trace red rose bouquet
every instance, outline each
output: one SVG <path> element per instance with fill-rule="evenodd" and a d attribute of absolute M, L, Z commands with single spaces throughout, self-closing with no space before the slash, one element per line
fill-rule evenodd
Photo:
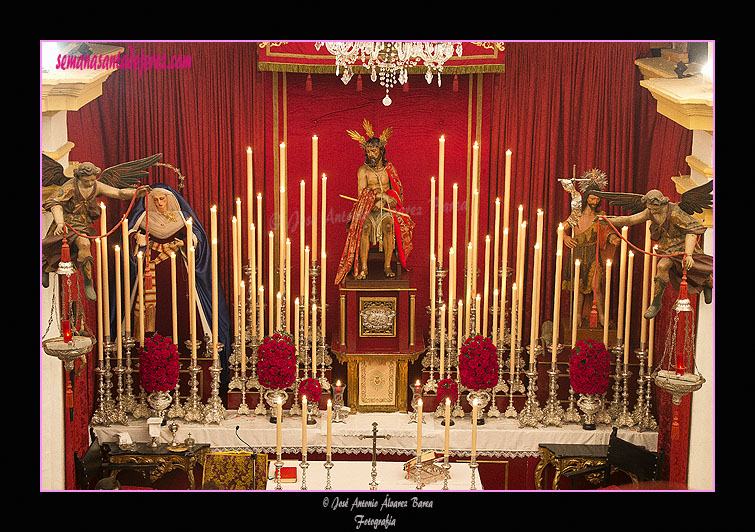
<path fill-rule="evenodd" d="M 569 362 L 570 383 L 575 392 L 590 395 L 599 395 L 607 391 L 610 381 L 610 360 L 608 352 L 603 343 L 590 339 L 578 341 L 571 354 Z"/>
<path fill-rule="evenodd" d="M 298 399 L 301 404 L 302 396 L 306 396 L 308 403 L 315 403 L 319 401 L 322 391 L 322 387 L 318 379 L 312 378 L 305 378 L 300 382 L 298 392 Z"/>
<path fill-rule="evenodd" d="M 139 350 L 139 368 L 141 385 L 148 394 L 155 391 L 169 391 L 175 388 L 178 380 L 180 366 L 177 347 L 169 337 L 164 337 L 155 333 L 152 337 L 146 338 L 143 346 Z"/>
<path fill-rule="evenodd" d="M 445 405 L 445 399 L 448 398 L 453 405 L 458 400 L 458 385 L 454 379 L 444 379 L 438 382 L 437 395 L 437 403 L 441 405 Z"/>
<path fill-rule="evenodd" d="M 477 335 L 467 338 L 460 349 L 459 370 L 461 384 L 467 388 L 473 390 L 490 389 L 498 383 L 498 373 L 499 367 L 496 348 L 489 338 Z"/>
<path fill-rule="evenodd" d="M 283 389 L 292 385 L 296 374 L 296 349 L 290 336 L 277 333 L 269 337 L 265 337 L 258 349 L 257 368 L 258 377 L 261 384 L 267 388 Z"/>

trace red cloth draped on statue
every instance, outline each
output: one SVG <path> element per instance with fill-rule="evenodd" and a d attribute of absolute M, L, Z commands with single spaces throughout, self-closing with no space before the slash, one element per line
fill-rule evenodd
<path fill-rule="evenodd" d="M 358 274 L 360 265 L 356 259 L 364 223 L 374 206 L 377 191 L 366 188 L 361 191 L 347 218 L 348 231 L 334 284 L 338 285 L 347 275 L 353 264 L 354 274 Z M 402 216 L 391 212 L 394 223 L 394 233 L 396 237 L 396 248 L 398 257 L 403 267 L 408 270 L 406 260 L 413 247 L 412 234 L 415 223 L 409 216 Z M 393 210 L 406 213 L 402 203 L 403 197 L 403 187 L 394 165 L 389 162 L 385 168 L 391 182 L 391 188 L 385 192 L 398 202 Z"/>

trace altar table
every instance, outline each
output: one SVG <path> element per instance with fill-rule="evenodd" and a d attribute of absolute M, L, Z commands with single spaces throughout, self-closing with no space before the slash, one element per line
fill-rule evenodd
<path fill-rule="evenodd" d="M 477 455 L 491 457 L 540 457 L 540 443 L 599 445 L 608 445 L 612 427 L 600 424 L 596 430 L 583 430 L 581 424 L 565 424 L 561 426 L 544 426 L 520 428 L 518 420 L 510 418 L 488 418 L 477 430 Z M 396 412 L 388 413 L 351 413 L 344 423 L 332 423 L 332 453 L 337 454 L 372 454 L 372 443 L 370 439 L 359 440 L 358 435 L 371 433 L 373 422 L 378 422 L 378 434 L 390 434 L 392 438 L 377 440 L 377 455 L 414 455 L 416 451 L 417 425 L 409 422 L 409 414 Z M 276 425 L 263 415 L 238 415 L 236 410 L 227 410 L 225 418 L 220 424 L 189 423 L 178 419 L 177 441 L 181 442 L 190 434 L 196 442 L 209 442 L 213 451 L 245 450 L 255 452 L 276 453 Z M 134 442 L 147 442 L 151 440 L 145 420 L 129 420 L 129 425 L 93 426 L 93 430 L 100 443 L 118 441 L 118 433 L 128 433 Z M 463 418 L 453 418 L 454 425 L 450 428 L 449 452 L 452 457 L 470 457 L 472 422 L 468 414 Z M 298 454 L 301 450 L 302 425 L 300 416 L 291 416 L 284 410 L 282 425 L 282 454 Z M 427 412 L 423 414 L 422 442 L 424 450 L 444 451 L 444 428 L 442 420 Z M 307 427 L 307 445 L 310 453 L 324 453 L 326 449 L 326 418 L 323 410 L 315 424 Z M 624 427 L 617 432 L 620 438 L 653 451 L 657 451 L 658 433 L 654 431 L 640 431 Z M 170 442 L 173 436 L 167 426 L 161 426 L 160 443 Z"/>
<path fill-rule="evenodd" d="M 372 461 L 337 461 L 331 470 L 331 486 L 333 491 L 370 491 Z M 376 491 L 402 491 L 411 490 L 419 492 L 424 491 L 443 490 L 443 478 L 426 485 L 418 491 L 416 477 L 406 478 L 406 473 L 403 469 L 403 462 L 377 462 L 376 466 L 378 487 Z M 448 490 L 471 490 L 472 470 L 467 463 L 450 463 Z M 306 473 L 306 490 L 325 490 L 326 482 L 326 470 L 323 461 L 310 461 Z M 283 460 L 284 467 L 295 466 L 297 471 L 296 482 L 281 482 L 281 490 L 301 490 L 302 472 L 299 460 Z M 273 459 L 269 464 L 267 490 L 275 490 L 275 464 Z M 478 470 L 474 468 L 475 486 L 478 490 L 483 489 Z"/>

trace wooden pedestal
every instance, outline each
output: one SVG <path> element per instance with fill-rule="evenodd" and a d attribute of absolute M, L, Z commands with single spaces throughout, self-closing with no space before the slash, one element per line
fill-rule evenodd
<path fill-rule="evenodd" d="M 340 329 L 332 341 L 332 351 L 339 362 L 347 365 L 347 405 L 358 412 L 406 412 L 408 385 L 408 364 L 415 361 L 424 351 L 424 340 L 415 334 L 415 288 L 411 287 L 410 272 L 400 271 L 396 278 L 385 279 L 382 268 L 373 267 L 365 280 L 345 279 L 339 287 L 340 313 Z"/>

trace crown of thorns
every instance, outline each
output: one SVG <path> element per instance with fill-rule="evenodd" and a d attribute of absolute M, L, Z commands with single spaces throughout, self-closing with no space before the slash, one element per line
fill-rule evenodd
<path fill-rule="evenodd" d="M 380 146 L 384 148 L 392 133 L 392 127 L 389 127 L 383 130 L 381 134 L 377 137 L 375 137 L 372 126 L 368 120 L 364 118 L 363 123 L 363 127 L 367 135 L 366 138 L 355 130 L 347 130 L 348 135 L 354 140 L 358 142 L 360 146 L 364 149 L 367 141 L 372 138 L 378 138 Z"/>

